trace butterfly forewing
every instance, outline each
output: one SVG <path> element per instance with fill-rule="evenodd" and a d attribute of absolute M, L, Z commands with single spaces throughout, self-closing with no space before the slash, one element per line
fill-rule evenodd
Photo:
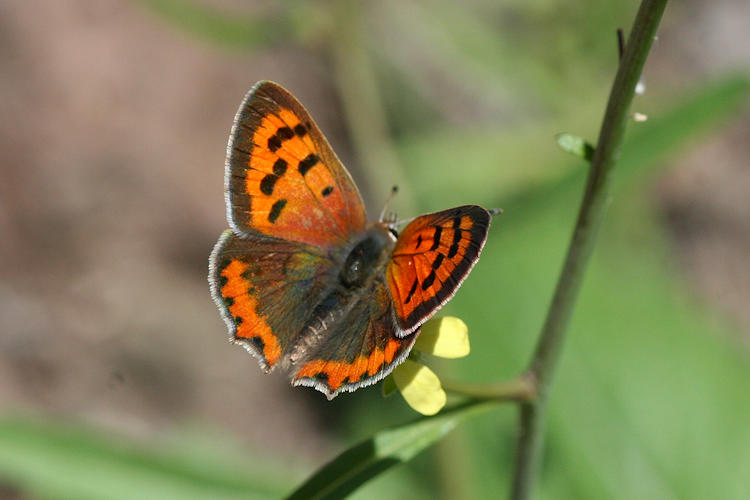
<path fill-rule="evenodd" d="M 403 335 L 411 332 L 429 318 L 448 300 L 452 297 L 477 260 L 485 242 L 490 221 L 490 214 L 484 208 L 474 205 L 467 205 L 418 217 L 407 225 L 399 237 L 394 250 L 392 259 L 386 270 L 386 278 L 394 300 L 395 314 Z"/>
<path fill-rule="evenodd" d="M 347 242 L 352 235 L 364 228 L 366 220 L 364 206 L 355 184 L 306 110 L 290 93 L 272 82 L 260 82 L 249 92 L 238 111 L 228 145 L 226 188 L 228 218 L 235 232 L 260 233 L 282 239 L 326 247 Z"/>

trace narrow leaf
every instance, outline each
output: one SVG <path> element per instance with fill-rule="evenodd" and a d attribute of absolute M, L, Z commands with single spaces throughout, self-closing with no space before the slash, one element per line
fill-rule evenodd
<path fill-rule="evenodd" d="M 664 161 L 668 156 L 685 148 L 699 145 L 705 135 L 724 123 L 729 118 L 738 114 L 747 101 L 750 90 L 750 76 L 743 74 L 736 74 L 723 77 L 699 87 L 663 112 L 659 113 L 648 110 L 649 120 L 633 127 L 624 144 L 620 162 L 623 175 L 636 175 L 652 171 L 653 165 Z"/>
<path fill-rule="evenodd" d="M 208 460 L 185 449 L 166 451 L 162 445 L 158 451 L 143 449 L 120 438 L 68 424 L 47 423 L 24 419 L 2 418 L 0 422 L 0 477 L 33 498 L 95 498 L 126 499 L 135 497 L 167 499 L 200 498 L 259 498 L 278 497 L 281 482 L 270 470 L 260 473 L 257 465 L 251 469 L 244 465 L 252 461 L 252 457 L 245 456 Z"/>
<path fill-rule="evenodd" d="M 371 437 L 347 450 L 319 470 L 290 495 L 288 499 L 331 499 L 344 497 L 366 482 L 394 466 L 409 460 L 450 432 L 464 419 L 484 412 L 497 406 L 496 402 L 469 402 L 453 408 L 435 417 L 423 418 L 413 423 L 379 432 Z"/>

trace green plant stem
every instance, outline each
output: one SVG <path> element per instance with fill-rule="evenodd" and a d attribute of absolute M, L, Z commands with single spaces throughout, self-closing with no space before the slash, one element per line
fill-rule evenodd
<path fill-rule="evenodd" d="M 668 0 L 643 0 L 637 13 L 625 51 L 612 87 L 593 158 L 583 198 L 565 262 L 534 354 L 528 370 L 536 381 L 536 400 L 522 403 L 520 407 L 520 425 L 511 498 L 515 500 L 524 500 L 530 498 L 538 464 L 543 438 L 543 426 L 550 383 L 560 356 L 561 349 L 586 268 L 592 252 L 599 227 L 605 214 L 612 171 L 618 159 L 635 87 L 640 76 L 664 10 Z"/>
<path fill-rule="evenodd" d="M 375 73 L 371 64 L 371 58 L 362 36 L 365 31 L 362 10 L 368 5 L 348 0 L 342 0 L 334 5 L 337 23 L 335 23 L 336 32 L 332 33 L 329 42 L 330 52 L 333 59 L 334 77 L 341 100 L 345 117 L 352 141 L 370 192 L 384 202 L 393 185 L 398 185 L 401 189 L 398 201 L 399 207 L 407 214 L 414 214 L 414 206 L 406 180 L 389 136 L 387 122 Z"/>
<path fill-rule="evenodd" d="M 471 398 L 486 400 L 528 402 L 535 400 L 536 385 L 529 373 L 527 373 L 507 382 L 485 385 L 459 382 L 443 381 L 442 386 L 446 391 Z"/>

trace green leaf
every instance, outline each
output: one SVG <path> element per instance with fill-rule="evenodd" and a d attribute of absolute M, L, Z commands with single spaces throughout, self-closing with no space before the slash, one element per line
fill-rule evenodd
<path fill-rule="evenodd" d="M 478 203 L 488 206 L 510 206 L 509 197 L 532 198 L 546 205 L 546 196 L 560 189 L 572 189 L 579 196 L 584 168 L 575 168 L 574 159 L 561 164 L 557 150 L 547 138 L 554 133 L 547 128 L 552 125 L 544 124 L 514 131 L 490 130 L 453 131 L 403 139 L 399 149 L 405 164 L 409 166 L 410 185 L 417 190 L 427 210 L 437 210 L 453 204 Z M 739 110 L 747 97 L 750 84 L 747 75 L 725 75 L 663 105 L 664 97 L 647 108 L 639 100 L 638 107 L 649 113 L 649 121 L 642 123 L 632 123 L 626 137 L 615 177 L 620 180 L 637 180 L 640 176 L 653 170 L 654 165 L 683 148 L 693 144 Z"/>
<path fill-rule="evenodd" d="M 216 459 L 212 450 L 202 451 L 182 442 L 179 449 L 154 451 L 94 431 L 65 424 L 36 422 L 25 419 L 0 419 L 0 475 L 3 481 L 37 497 L 48 498 L 111 499 L 148 498 L 171 499 L 198 498 L 278 498 L 283 490 L 281 476 L 277 477 L 265 465 L 268 461 L 254 460 L 246 455 Z M 254 464 L 251 471 L 247 466 L 248 462 Z"/>
<path fill-rule="evenodd" d="M 254 48 L 271 45 L 277 42 L 291 38 L 293 34 L 292 24 L 286 16 L 269 17 L 257 17 L 233 15 L 211 8 L 202 6 L 190 0 L 141 0 L 141 2 L 159 16 L 187 32 L 212 42 L 231 47 Z"/>
<path fill-rule="evenodd" d="M 641 174 L 654 164 L 675 153 L 681 148 L 697 145 L 706 132 L 713 130 L 728 118 L 739 112 L 747 100 L 750 89 L 750 78 L 745 74 L 735 74 L 716 79 L 701 86 L 682 97 L 663 112 L 659 113 L 649 112 L 649 121 L 631 124 L 622 150 L 621 165 L 617 168 L 628 173 L 624 175 Z"/>
<path fill-rule="evenodd" d="M 371 437 L 347 450 L 319 470 L 288 497 L 290 499 L 326 499 L 341 498 L 347 495 L 369 480 L 381 474 L 392 467 L 409 460 L 453 430 L 460 422 L 468 417 L 483 413 L 497 406 L 495 402 L 469 402 L 449 410 L 437 416 L 420 419 L 413 423 L 378 432 Z"/>
<path fill-rule="evenodd" d="M 556 140 L 561 149 L 566 152 L 575 156 L 577 156 L 589 162 L 591 161 L 595 148 L 581 137 L 570 133 L 561 133 L 556 136 Z"/>

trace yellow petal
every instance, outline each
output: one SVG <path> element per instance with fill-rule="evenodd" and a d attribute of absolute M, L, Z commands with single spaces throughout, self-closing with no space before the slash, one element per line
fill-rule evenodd
<path fill-rule="evenodd" d="M 440 381 L 436 374 L 427 367 L 407 359 L 404 363 L 396 368 L 393 372 L 393 378 L 404 399 L 414 410 L 425 415 L 432 415 L 438 412 L 446 403 L 446 395 L 441 386 Z"/>
<path fill-rule="evenodd" d="M 415 344 L 414 348 L 420 351 L 437 356 L 447 358 L 456 358 L 463 357 L 469 354 L 470 348 L 467 325 L 459 318 L 449 316 L 431 320 L 424 324 L 421 332 Z"/>

